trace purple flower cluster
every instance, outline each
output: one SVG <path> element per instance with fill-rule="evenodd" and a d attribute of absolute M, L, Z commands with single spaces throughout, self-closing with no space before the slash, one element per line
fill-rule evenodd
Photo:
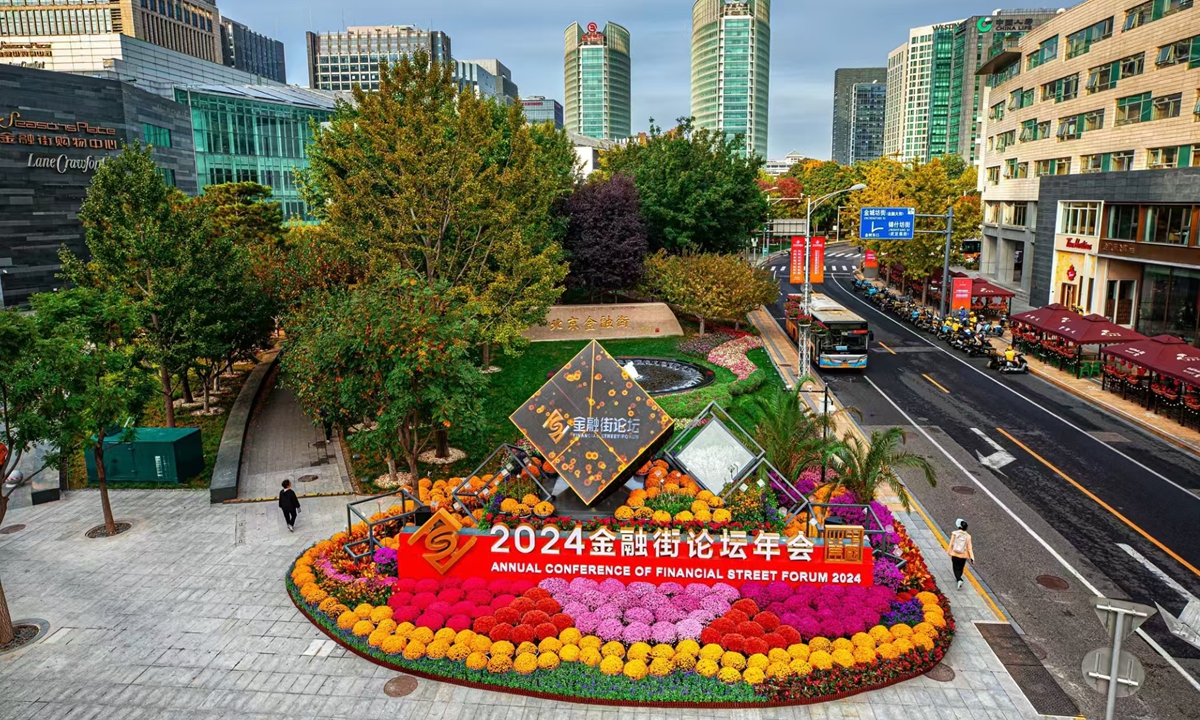
<path fill-rule="evenodd" d="M 892 562 L 882 558 L 877 560 L 874 566 L 874 581 L 876 585 L 884 586 L 898 592 L 905 579 L 904 573 Z"/>
<path fill-rule="evenodd" d="M 710 352 L 726 342 L 735 339 L 732 335 L 721 332 L 712 332 L 701 335 L 696 335 L 688 338 L 678 344 L 677 349 L 686 354 L 706 359 Z"/>
<path fill-rule="evenodd" d="M 766 584 L 747 582 L 741 588 L 742 596 L 754 600 L 759 607 L 778 616 L 781 623 L 795 628 L 806 641 L 817 636 L 832 638 L 848 636 L 865 631 L 879 623 L 882 615 L 890 611 L 897 592 L 893 588 L 878 585 L 871 587 L 833 585 L 792 587 L 780 582 Z"/>
<path fill-rule="evenodd" d="M 729 610 L 732 603 L 742 596 L 736 588 L 723 583 L 711 586 L 700 583 L 689 583 L 686 587 L 676 582 L 668 582 L 658 585 L 642 581 L 631 582 L 628 586 L 616 579 L 607 579 L 601 582 L 585 578 L 578 578 L 568 582 L 560 578 L 550 578 L 540 583 L 575 621 L 575 626 L 584 634 L 594 634 L 605 641 L 671 643 L 685 639 L 697 640 L 706 625 Z"/>
<path fill-rule="evenodd" d="M 924 621 L 924 614 L 922 605 L 920 600 L 914 599 L 904 602 L 892 602 L 892 610 L 882 616 L 881 622 L 889 627 L 898 623 L 913 625 Z"/>
<path fill-rule="evenodd" d="M 397 570 L 398 556 L 396 550 L 388 547 L 380 547 L 375 552 L 372 559 L 378 568 L 379 574 L 390 577 L 397 576 Z"/>

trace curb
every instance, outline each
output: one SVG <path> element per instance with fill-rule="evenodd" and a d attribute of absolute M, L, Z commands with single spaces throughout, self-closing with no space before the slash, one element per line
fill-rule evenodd
<path fill-rule="evenodd" d="M 1044 371 L 1036 369 L 1030 366 L 1030 374 L 1035 376 L 1103 411 L 1113 415 L 1143 431 L 1169 443 L 1186 452 L 1196 455 L 1200 455 L 1200 446 L 1194 445 L 1171 435 L 1162 429 L 1158 428 L 1123 410 L 1107 403 L 1102 402 L 1057 379 Z"/>
<path fill-rule="evenodd" d="M 220 504 L 228 505 L 271 502 L 277 501 L 279 497 L 264 497 L 260 498 L 236 498 L 222 501 Z M 345 491 L 329 492 L 303 494 L 298 494 L 296 498 L 307 499 L 348 496 L 355 495 L 355 492 Z"/>
<path fill-rule="evenodd" d="M 265 378 L 274 366 L 279 354 L 277 350 L 272 356 L 259 363 L 252 371 L 230 409 L 215 462 L 209 490 L 211 505 L 237 499 L 241 461 L 253 409 L 261 394 Z"/>

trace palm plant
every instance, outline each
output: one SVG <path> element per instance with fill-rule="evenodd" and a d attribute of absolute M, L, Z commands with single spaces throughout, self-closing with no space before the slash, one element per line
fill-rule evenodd
<path fill-rule="evenodd" d="M 907 467 L 920 469 L 931 486 L 936 486 L 936 471 L 925 458 L 900 448 L 908 438 L 902 428 L 893 427 L 883 431 L 873 430 L 869 443 L 848 435 L 834 452 L 840 463 L 838 482 L 853 492 L 860 502 L 869 503 L 874 499 L 878 488 L 885 483 L 893 490 L 906 510 L 910 509 L 910 498 L 904 485 L 894 471 L 895 467 Z"/>
<path fill-rule="evenodd" d="M 834 419 L 840 413 L 849 411 L 844 409 L 831 413 L 815 413 L 800 401 L 797 395 L 782 390 L 767 396 L 758 395 L 744 408 L 754 419 L 754 438 L 763 449 L 769 462 L 789 481 L 793 481 L 806 469 L 830 463 L 841 444 L 834 431 Z"/>

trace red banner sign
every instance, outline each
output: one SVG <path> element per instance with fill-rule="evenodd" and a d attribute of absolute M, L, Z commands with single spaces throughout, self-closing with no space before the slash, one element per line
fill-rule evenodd
<path fill-rule="evenodd" d="M 815 545 L 803 535 L 788 539 L 771 532 L 748 535 L 746 531 L 699 532 L 665 528 L 601 528 L 585 533 L 580 526 L 566 531 L 549 525 L 538 530 L 529 525 L 493 527 L 489 533 L 463 532 L 439 513 L 417 531 L 400 534 L 398 565 L 402 576 L 417 579 L 449 577 L 540 580 L 550 577 L 569 579 L 581 577 L 667 582 L 783 582 L 795 585 L 812 584 L 873 585 L 873 559 L 869 545 L 864 542 L 836 546 L 838 559 L 828 560 L 825 545 Z"/>
<path fill-rule="evenodd" d="M 869 249 L 864 251 L 864 268 L 878 268 L 877 252 Z"/>
<path fill-rule="evenodd" d="M 823 284 L 824 276 L 825 252 L 826 237 L 812 237 L 810 241 L 810 284 Z M 793 236 L 790 266 L 790 283 L 795 285 L 804 283 L 805 257 L 805 238 L 800 236 Z"/>
<path fill-rule="evenodd" d="M 973 279 L 969 277 L 953 277 L 951 310 L 956 311 L 961 309 L 970 310 L 971 304 L 973 285 Z"/>

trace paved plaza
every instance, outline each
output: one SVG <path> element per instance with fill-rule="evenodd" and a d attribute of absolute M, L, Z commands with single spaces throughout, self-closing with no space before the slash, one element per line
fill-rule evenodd
<path fill-rule="evenodd" d="M 949 566 L 924 522 L 917 516 L 903 517 L 926 552 L 941 586 L 949 589 L 960 632 L 945 662 L 957 672 L 949 684 L 923 678 L 837 702 L 791 708 L 729 711 L 626 709 L 544 701 L 421 680 L 414 695 L 393 699 L 383 693 L 384 682 L 398 674 L 344 652 L 295 610 L 283 586 L 290 561 L 307 546 L 345 527 L 345 497 L 306 500 L 294 535 L 286 530 L 281 513 L 273 503 L 210 506 L 204 491 L 128 490 L 111 493 L 117 519 L 134 522 L 132 531 L 112 539 L 87 540 L 83 532 L 102 521 L 97 491 L 75 491 L 61 502 L 10 511 L 5 525 L 25 524 L 25 530 L 0 537 L 0 570 L 14 618 L 41 618 L 51 623 L 48 637 L 18 652 L 0 656 L 0 719 L 181 718 L 395 718 L 498 720 L 649 718 L 814 718 L 1012 720 L 1038 717 L 971 622 L 997 620 L 982 598 L 968 588 L 954 592 Z"/>

